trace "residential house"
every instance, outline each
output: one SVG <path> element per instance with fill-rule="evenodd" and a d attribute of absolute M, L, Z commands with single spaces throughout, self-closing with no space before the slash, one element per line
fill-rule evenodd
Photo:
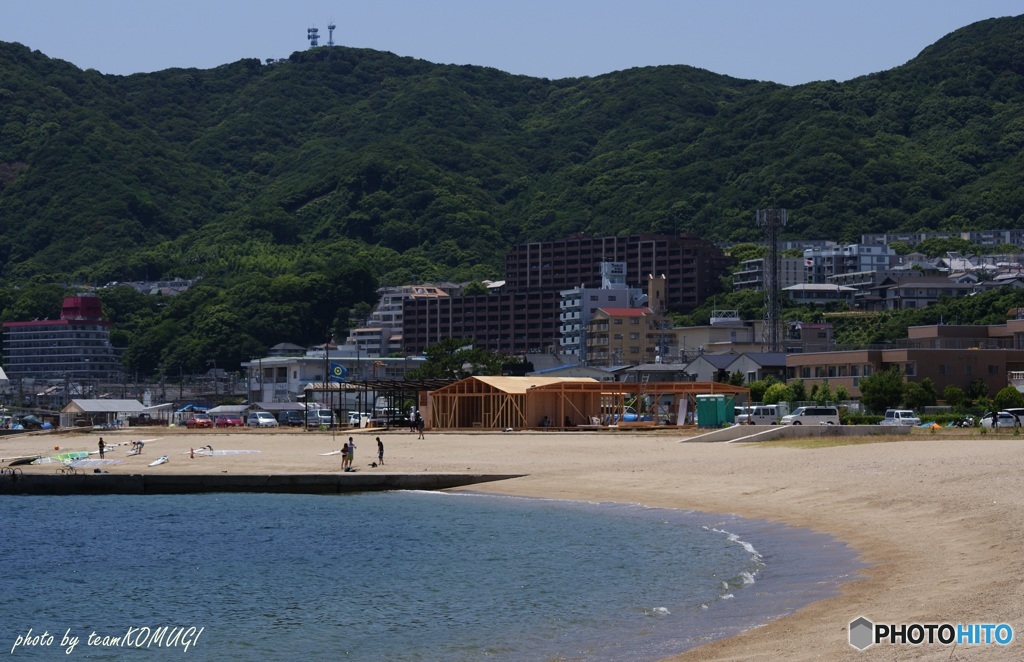
<path fill-rule="evenodd" d="M 710 381 L 727 382 L 733 373 L 738 372 L 743 376 L 745 384 L 773 376 L 784 382 L 787 368 L 786 354 L 782 352 L 746 352 L 735 354 L 703 354 L 686 365 L 685 371 L 697 382 Z"/>

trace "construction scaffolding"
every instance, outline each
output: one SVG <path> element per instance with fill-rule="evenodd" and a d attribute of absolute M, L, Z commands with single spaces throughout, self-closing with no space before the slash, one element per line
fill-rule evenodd
<path fill-rule="evenodd" d="M 577 429 L 608 427 L 647 427 L 691 424 L 697 395 L 714 394 L 734 395 L 743 400 L 749 399 L 749 389 L 716 382 L 599 382 L 589 378 L 471 377 L 429 393 L 431 418 L 427 420 L 432 429 L 483 429 L 496 430 L 519 429 Z"/>

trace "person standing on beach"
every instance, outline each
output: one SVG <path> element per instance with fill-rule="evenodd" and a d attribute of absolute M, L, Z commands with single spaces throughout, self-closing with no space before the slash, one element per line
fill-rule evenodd
<path fill-rule="evenodd" d="M 349 437 L 348 449 L 347 460 L 348 468 L 352 470 L 354 458 L 354 452 L 356 448 L 356 445 L 352 437 Z"/>
<path fill-rule="evenodd" d="M 343 446 L 341 450 L 341 460 L 342 458 L 341 468 L 343 471 L 346 469 L 348 460 L 349 445 L 347 441 Z"/>
<path fill-rule="evenodd" d="M 425 439 L 424 431 L 425 427 L 425 422 L 422 416 L 417 418 L 418 439 Z"/>
<path fill-rule="evenodd" d="M 378 463 L 380 466 L 384 466 L 384 446 L 382 442 L 379 437 L 376 437 L 376 440 L 378 448 Z"/>
<path fill-rule="evenodd" d="M 100 437 L 98 443 L 98 447 L 99 457 L 102 459 L 105 455 L 105 449 L 106 445 L 102 437 Z"/>

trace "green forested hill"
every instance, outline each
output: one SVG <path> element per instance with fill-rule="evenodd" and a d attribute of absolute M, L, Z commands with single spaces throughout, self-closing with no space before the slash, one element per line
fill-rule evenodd
<path fill-rule="evenodd" d="M 511 244 L 581 232 L 598 234 L 693 231 L 718 242 L 758 239 L 752 216 L 758 207 L 782 206 L 790 209 L 788 235 L 852 241 L 867 231 L 1019 227 L 1024 221 L 1024 16 L 979 22 L 945 37 L 903 67 L 842 83 L 822 82 L 793 87 L 730 78 L 682 65 L 634 69 L 592 78 L 552 80 L 515 76 L 482 67 L 440 65 L 380 52 L 339 47 L 303 51 L 272 65 L 249 59 L 209 70 L 178 69 L 121 77 L 82 70 L 18 44 L 0 43 L 0 273 L 7 285 L 54 282 L 92 283 L 173 276 L 204 276 L 206 292 L 191 303 L 138 314 L 122 341 L 153 344 L 151 325 L 165 325 L 174 307 L 179 336 L 194 332 L 195 316 L 218 304 L 243 318 L 225 331 L 245 339 L 246 351 L 280 341 L 313 342 L 331 325 L 343 325 L 351 305 L 370 299 L 375 285 L 433 279 L 465 280 L 500 275 L 503 255 Z M 34 308 L 22 290 L 0 292 L 0 317 L 6 319 Z M 266 302 L 268 296 L 285 322 L 259 329 L 248 321 Z M 142 368 L 168 369 L 170 348 Z M 295 312 L 298 298 L 309 308 Z"/>

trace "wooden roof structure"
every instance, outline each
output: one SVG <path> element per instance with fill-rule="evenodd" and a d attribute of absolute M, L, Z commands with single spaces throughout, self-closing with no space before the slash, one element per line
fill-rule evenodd
<path fill-rule="evenodd" d="M 473 376 L 429 393 L 430 429 L 474 429 L 577 428 L 581 426 L 593 427 L 628 421 L 627 412 L 636 413 L 636 405 L 640 403 L 639 419 L 649 417 L 649 421 L 638 420 L 637 425 L 657 425 L 672 422 L 678 401 L 685 398 L 691 406 L 699 394 L 749 395 L 748 389 L 715 382 L 601 382 L 590 378 L 526 377 L 495 377 Z"/>

